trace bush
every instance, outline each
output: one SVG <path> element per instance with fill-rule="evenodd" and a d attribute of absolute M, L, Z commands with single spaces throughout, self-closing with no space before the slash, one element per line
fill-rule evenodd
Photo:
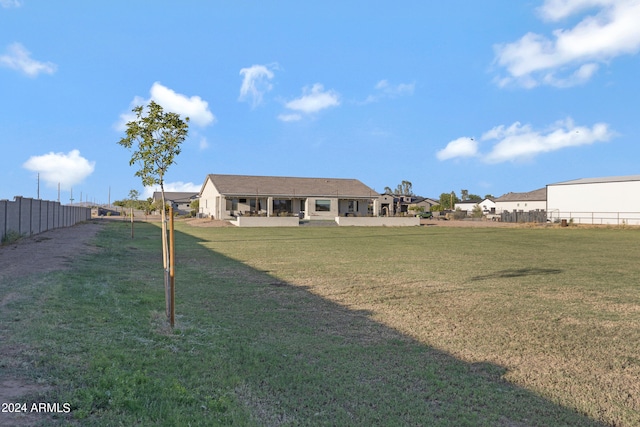
<path fill-rule="evenodd" d="M 12 230 L 9 230 L 2 239 L 1 242 L 2 245 L 9 244 L 11 244 L 17 241 L 22 238 L 26 234 L 21 234 L 16 231 Z"/>
<path fill-rule="evenodd" d="M 467 214 L 466 211 L 463 211 L 459 208 L 455 210 L 452 215 L 454 220 L 460 220 L 466 218 Z"/>

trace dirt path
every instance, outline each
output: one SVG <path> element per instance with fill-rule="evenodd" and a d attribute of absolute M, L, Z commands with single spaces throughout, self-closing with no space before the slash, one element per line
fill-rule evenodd
<path fill-rule="evenodd" d="M 22 239 L 12 244 L 0 246 L 0 311 L 13 300 L 19 298 L 18 294 L 5 287 L 2 282 L 7 279 L 25 276 L 34 273 L 45 273 L 69 268 L 70 261 L 75 257 L 83 253 L 97 251 L 90 243 L 102 227 L 101 223 L 94 221 L 90 221 L 71 227 L 56 229 Z M 39 393 L 45 391 L 47 387 L 39 384 L 28 383 L 21 379 L 0 375 L 0 409 L 11 410 L 10 406 L 18 402 L 23 402 L 22 396 L 32 393 Z M 0 412 L 0 426 L 29 426 L 37 424 L 43 420 L 43 414 L 33 413 Z M 12 348 L 2 344 L 1 353 L 7 363 L 11 364 L 11 360 L 21 352 L 21 348 Z M 0 343 L 5 332 L 0 326 Z"/>
<path fill-rule="evenodd" d="M 102 224 L 96 221 L 91 221 L 70 227 L 55 229 L 26 238 L 23 238 L 12 244 L 0 246 L 0 280 L 10 277 L 18 277 L 33 273 L 40 273 L 69 268 L 68 264 L 76 255 L 89 251 L 96 251 L 88 243 L 102 227 Z"/>

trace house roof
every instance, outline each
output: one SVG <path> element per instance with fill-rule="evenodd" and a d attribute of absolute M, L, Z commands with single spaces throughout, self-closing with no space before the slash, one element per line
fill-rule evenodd
<path fill-rule="evenodd" d="M 191 201 L 191 199 L 195 198 L 198 194 L 197 192 L 165 192 L 165 199 L 169 201 L 176 202 L 182 202 L 187 203 Z M 153 200 L 161 200 L 161 192 L 153 192 Z"/>
<path fill-rule="evenodd" d="M 546 201 L 546 187 L 540 189 L 534 190 L 530 192 L 519 193 L 515 193 L 511 192 L 497 198 L 493 202 L 501 202 L 524 201 Z"/>
<path fill-rule="evenodd" d="M 342 197 L 366 198 L 379 197 L 377 192 L 356 179 L 326 178 L 311 178 L 264 176 L 231 175 L 209 174 L 202 187 L 209 179 L 221 195 L 232 196 L 259 196 L 308 197 Z"/>
<path fill-rule="evenodd" d="M 614 176 L 610 177 L 590 178 L 584 178 L 567 181 L 557 183 L 548 185 L 573 185 L 580 184 L 603 183 L 621 182 L 636 181 L 640 181 L 640 175 L 631 175 L 629 176 Z"/>

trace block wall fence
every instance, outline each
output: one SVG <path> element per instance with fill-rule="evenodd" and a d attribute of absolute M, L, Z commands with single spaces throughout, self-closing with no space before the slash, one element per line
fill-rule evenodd
<path fill-rule="evenodd" d="M 0 200 L 0 240 L 4 240 L 5 236 L 12 232 L 28 236 L 44 232 L 52 229 L 71 226 L 84 221 L 91 219 L 91 209 L 86 207 L 81 207 L 62 205 L 58 202 L 48 201 L 38 199 L 26 198 L 16 196 L 13 201 L 5 200 Z"/>

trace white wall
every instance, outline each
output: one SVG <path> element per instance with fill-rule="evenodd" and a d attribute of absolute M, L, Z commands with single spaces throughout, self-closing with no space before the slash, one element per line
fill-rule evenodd
<path fill-rule="evenodd" d="M 413 216 L 409 216 L 405 217 L 336 217 L 335 220 L 339 226 L 379 226 L 395 227 L 412 226 L 420 226 L 420 218 Z"/>
<path fill-rule="evenodd" d="M 578 184 L 554 185 L 547 186 L 547 211 L 552 218 L 571 219 L 579 223 L 614 224 L 621 224 L 623 220 L 628 224 L 640 224 L 640 181 L 625 181 L 623 182 L 613 182 Z"/>
<path fill-rule="evenodd" d="M 230 222 L 232 224 L 241 227 L 295 227 L 299 226 L 299 219 L 296 217 L 253 217 L 241 216 Z"/>
<path fill-rule="evenodd" d="M 484 199 L 483 201 L 479 203 L 479 205 L 483 211 L 487 210 L 490 211 L 496 208 L 496 203 L 493 201 L 489 199 Z"/>
<path fill-rule="evenodd" d="M 214 186 L 208 178 L 204 185 L 200 199 L 199 212 L 201 214 L 208 217 L 213 217 L 217 219 L 216 210 L 216 200 L 219 196 L 219 195 Z"/>
<path fill-rule="evenodd" d="M 496 213 L 500 213 L 504 211 L 508 211 L 511 212 L 515 210 L 518 211 L 525 211 L 546 210 L 547 201 L 528 201 L 509 201 L 503 202 L 499 201 L 495 201 Z"/>
<path fill-rule="evenodd" d="M 466 201 L 464 202 L 460 202 L 455 204 L 454 206 L 454 210 L 458 210 L 459 209 L 464 212 L 467 212 L 467 214 L 472 214 L 473 210 L 478 204 L 477 202 L 472 202 Z"/>

